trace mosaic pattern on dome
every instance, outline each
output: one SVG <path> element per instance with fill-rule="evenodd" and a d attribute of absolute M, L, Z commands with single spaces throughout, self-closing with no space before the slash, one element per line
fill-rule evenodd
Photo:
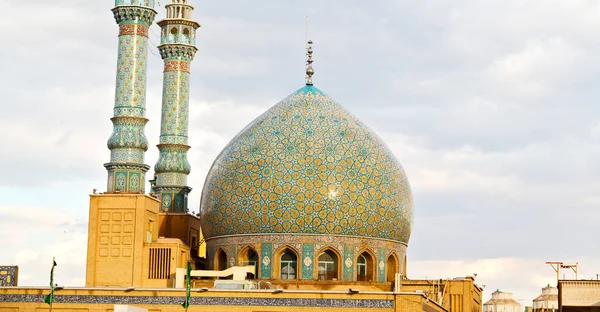
<path fill-rule="evenodd" d="M 410 237 L 412 221 L 412 194 L 404 171 L 391 152 L 377 136 L 334 100 L 313 86 L 306 86 L 286 98 L 253 121 L 229 143 L 215 161 L 207 177 L 202 196 L 201 210 L 202 228 L 206 238 L 226 235 L 287 233 L 308 234 L 329 234 L 381 238 L 407 243 Z"/>

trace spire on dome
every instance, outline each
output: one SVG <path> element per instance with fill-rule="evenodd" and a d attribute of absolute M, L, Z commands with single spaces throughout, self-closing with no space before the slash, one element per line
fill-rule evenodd
<path fill-rule="evenodd" d="M 313 51 L 312 48 L 312 40 L 310 40 L 306 43 L 308 43 L 307 50 L 307 56 L 306 77 L 306 85 L 313 85 L 312 78 L 314 74 L 314 70 L 312 66 L 313 61 L 312 58 Z"/>

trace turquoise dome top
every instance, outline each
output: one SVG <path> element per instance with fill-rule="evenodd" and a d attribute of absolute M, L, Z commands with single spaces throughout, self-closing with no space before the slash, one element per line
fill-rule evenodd
<path fill-rule="evenodd" d="M 408 243 L 413 219 L 411 190 L 404 170 L 381 139 L 334 100 L 315 87 L 306 86 L 293 93 L 258 117 L 233 138 L 216 159 L 207 176 L 201 199 L 201 215 L 203 235 L 207 238 L 231 235 L 254 234 L 305 234 L 338 235 L 379 238 Z"/>

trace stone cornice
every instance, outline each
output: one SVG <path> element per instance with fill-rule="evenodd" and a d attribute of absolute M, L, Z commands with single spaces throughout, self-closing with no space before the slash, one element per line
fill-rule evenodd
<path fill-rule="evenodd" d="M 194 46 L 190 45 L 176 44 L 164 44 L 159 46 L 158 47 L 159 51 L 163 60 L 168 59 L 185 59 L 191 61 L 193 60 L 194 56 L 198 49 Z"/>
<path fill-rule="evenodd" d="M 192 20 L 184 19 L 164 19 L 157 22 L 157 24 L 161 27 L 165 26 L 166 25 L 174 25 L 172 24 L 180 25 L 184 25 L 193 27 L 197 29 L 201 27 L 200 23 L 197 22 Z"/>
<path fill-rule="evenodd" d="M 151 189 L 156 192 L 179 192 L 184 191 L 184 193 L 189 194 L 192 190 L 192 188 L 188 186 L 176 186 L 163 185 L 159 186 L 155 186 Z"/>
<path fill-rule="evenodd" d="M 110 170 L 113 169 L 135 169 L 140 170 L 144 172 L 146 172 L 149 170 L 150 166 L 145 164 L 127 163 L 107 163 L 103 165 L 105 166 L 104 167 Z"/>
<path fill-rule="evenodd" d="M 141 22 L 147 25 L 151 25 L 157 13 L 154 9 L 148 7 L 134 6 L 119 6 L 112 9 L 115 19 L 118 24 L 125 22 Z"/>

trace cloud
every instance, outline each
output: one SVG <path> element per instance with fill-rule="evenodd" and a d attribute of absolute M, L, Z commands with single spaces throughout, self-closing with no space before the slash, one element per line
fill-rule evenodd
<path fill-rule="evenodd" d="M 0 255 L 0 263 L 7 264 L 14 264 L 19 266 L 19 285 L 47 285 L 52 257 L 56 257 L 59 266 L 56 271 L 56 282 L 62 285 L 83 286 L 82 279 L 85 275 L 85 268 L 87 241 L 87 220 L 81 217 L 47 208 L 38 207 L 0 206 L 0 215 L 4 216 L 0 220 L 0 243 L 3 247 L 3 251 Z"/>
<path fill-rule="evenodd" d="M 571 46 L 562 37 L 556 37 L 545 40 L 533 40 L 527 43 L 523 50 L 505 56 L 501 59 L 494 61 L 487 71 L 491 78 L 502 84 L 507 84 L 510 88 L 508 91 L 530 95 L 547 95 L 550 88 L 570 77 L 569 73 L 571 68 L 576 64 L 577 60 L 584 57 L 583 51 Z"/>
<path fill-rule="evenodd" d="M 518 300 L 524 305 L 531 305 L 532 300 L 541 293 L 541 288 L 547 285 L 556 285 L 556 277 L 552 268 L 545 263 L 549 259 L 512 257 L 486 258 L 446 261 L 440 260 L 413 261 L 409 260 L 407 270 L 409 279 L 420 279 L 427 278 L 432 279 L 461 277 L 477 275 L 474 281 L 480 286 L 484 286 L 484 302 L 491 298 L 491 293 L 496 290 L 513 293 L 513 299 Z M 588 264 L 599 264 L 600 258 L 588 259 Z M 574 278 L 574 273 L 564 270 L 565 278 Z M 580 278 L 589 279 L 596 276 L 586 275 L 580 275 Z"/>

